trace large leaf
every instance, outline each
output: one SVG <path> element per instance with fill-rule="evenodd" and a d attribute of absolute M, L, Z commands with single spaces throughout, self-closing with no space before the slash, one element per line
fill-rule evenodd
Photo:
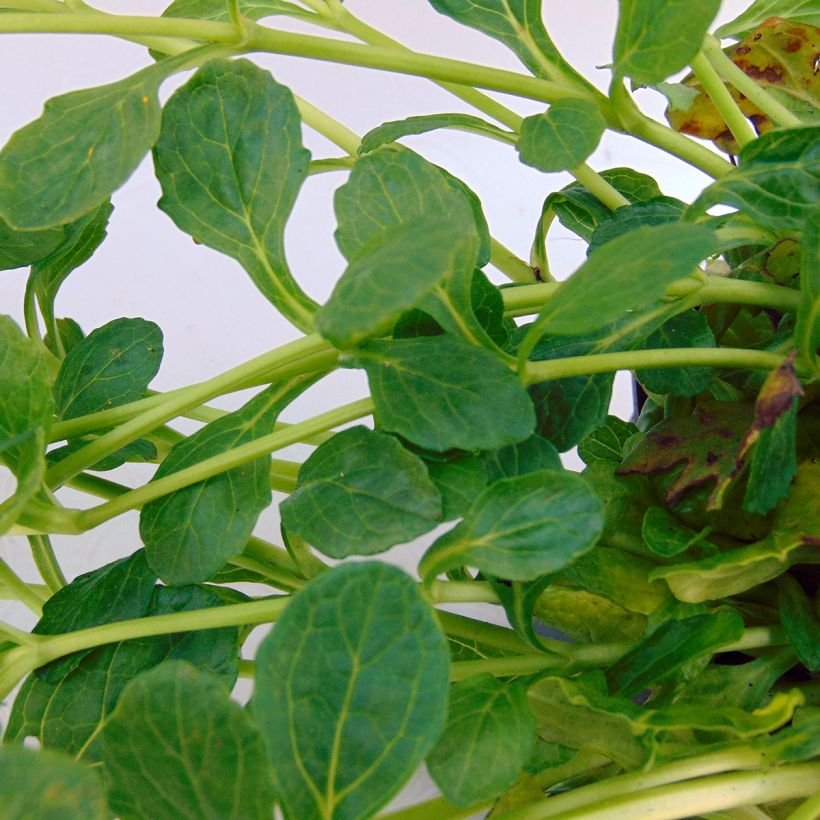
<path fill-rule="evenodd" d="M 50 751 L 36 751 L 31 749 L 0 747 L 0 797 L 4 820 L 104 820 L 109 814 L 102 781 L 93 770 L 69 758 Z"/>
<path fill-rule="evenodd" d="M 519 379 L 491 352 L 445 335 L 433 337 L 369 342 L 348 364 L 366 369 L 380 427 L 400 434 L 421 447 L 437 451 L 458 448 L 468 450 L 493 449 L 524 440 L 532 433 L 535 421 L 532 405 Z"/>
<path fill-rule="evenodd" d="M 34 342 L 26 338 L 14 322 L 8 316 L 0 316 L 0 460 L 10 469 L 17 479 L 17 487 L 13 496 L 0 504 L 0 534 L 15 522 L 23 506 L 39 490 L 45 470 L 45 447 L 53 413 L 53 405 L 48 365 L 43 350 Z"/>
<path fill-rule="evenodd" d="M 437 540 L 427 552 L 419 565 L 419 573 L 429 582 L 440 573 L 462 565 L 473 566 L 488 574 L 511 580 L 528 580 L 562 569 L 594 546 L 603 526 L 603 512 L 600 502 L 583 479 L 569 472 L 549 470 L 496 481 L 475 501 L 461 523 Z"/>
<path fill-rule="evenodd" d="M 54 386 L 55 408 L 57 415 L 64 419 L 74 418 L 140 399 L 159 369 L 163 354 L 163 333 L 155 323 L 139 318 L 114 320 L 93 331 L 67 354 L 62 364 Z"/>
<path fill-rule="evenodd" d="M 808 366 L 820 369 L 818 358 L 820 347 L 820 207 L 812 209 L 805 227 L 802 242 L 800 284 L 800 305 L 798 311 L 795 335 L 801 357 Z"/>
<path fill-rule="evenodd" d="M 784 574 L 778 579 L 779 589 L 779 608 L 784 631 L 797 656 L 810 672 L 816 672 L 820 667 L 820 620 L 814 610 L 812 602 L 797 580 L 789 574 Z"/>
<path fill-rule="evenodd" d="M 717 29 L 716 33 L 720 38 L 730 37 L 739 38 L 744 36 L 770 18 L 776 16 L 786 18 L 790 21 L 816 26 L 820 26 L 820 13 L 814 0 L 756 0 L 738 16 Z"/>
<path fill-rule="evenodd" d="M 0 153 L 0 217 L 13 227 L 30 230 L 68 224 L 100 206 L 126 181 L 156 140 L 160 126 L 160 108 L 156 92 L 165 72 L 157 67 L 150 67 L 127 78 L 108 85 L 68 93 L 48 100 L 41 117 L 15 133 Z"/>
<path fill-rule="evenodd" d="M 616 73 L 621 76 L 628 76 L 638 83 L 650 85 L 664 80 L 672 74 L 686 67 L 699 51 L 706 33 L 720 7 L 720 0 L 620 0 L 620 11 L 614 47 L 614 60 Z"/>
<path fill-rule="evenodd" d="M 259 650 L 252 710 L 269 748 L 277 794 L 286 817 L 302 819 L 329 817 L 353 820 L 372 815 L 391 798 L 417 768 L 437 738 L 445 722 L 449 668 L 448 650 L 432 611 L 409 576 L 394 567 L 368 562 L 340 566 L 315 578 L 295 596 Z"/>
<path fill-rule="evenodd" d="M 595 104 L 584 99 L 571 98 L 557 101 L 544 113 L 528 117 L 523 121 L 517 146 L 521 162 L 544 172 L 565 171 L 576 167 L 585 161 L 595 150 L 606 128 L 606 121 Z"/>
<path fill-rule="evenodd" d="M 337 434 L 320 446 L 300 468 L 297 489 L 280 507 L 282 522 L 287 529 L 300 535 L 323 553 L 335 558 L 342 558 L 352 554 L 368 555 L 384 551 L 395 544 L 409 541 L 434 527 L 441 516 L 441 499 L 421 460 L 407 450 L 392 436 L 362 427 L 356 427 Z"/>
<path fill-rule="evenodd" d="M 525 687 L 520 684 L 505 684 L 488 674 L 480 674 L 454 684 L 451 691 L 446 726 L 427 759 L 428 770 L 448 801 L 461 807 L 485 801 L 499 794 L 513 783 L 531 754 L 535 738 L 535 722 L 529 707 Z"/>
<path fill-rule="evenodd" d="M 263 294 L 291 321 L 303 329 L 310 329 L 315 303 L 304 294 L 291 275 L 285 256 L 284 228 L 307 172 L 310 154 L 302 145 L 299 113 L 290 91 L 277 83 L 266 71 L 245 60 L 213 60 L 201 68 L 164 106 L 162 130 L 154 152 L 155 168 L 164 194 L 158 205 L 174 220 L 178 227 L 202 243 L 237 259 Z"/>
<path fill-rule="evenodd" d="M 61 245 L 64 240 L 65 232 L 62 226 L 50 228 L 40 231 L 20 231 L 12 229 L 0 218 L 0 270 L 5 270 L 26 267 L 44 258 Z"/>
<path fill-rule="evenodd" d="M 749 143 L 740 151 L 737 168 L 722 177 L 704 191 L 693 206 L 698 211 L 718 203 L 735 206 L 753 219 L 771 228 L 789 231 L 800 231 L 812 215 L 820 195 L 820 126 L 805 126 L 800 128 L 781 129 L 768 133 Z"/>
<path fill-rule="evenodd" d="M 230 699 L 229 693 L 218 679 L 197 670 L 188 662 L 176 661 L 162 664 L 138 676 L 125 687 L 115 710 L 109 719 L 102 734 L 104 763 L 109 783 L 110 807 L 124 820 L 149 817 L 153 820 L 176 820 L 180 817 L 216 817 L 234 820 L 267 820 L 272 814 L 273 794 L 263 739 L 245 711 Z"/>
<path fill-rule="evenodd" d="M 260 514 L 271 503 L 270 459 L 263 457 L 249 463 L 188 486 L 146 504 L 141 510 L 140 531 L 150 565 L 165 582 L 173 584 L 194 583 L 205 580 L 222 567 L 226 560 L 242 551 Z M 212 422 L 174 446 L 154 475 L 155 480 L 227 451 L 272 431 L 279 414 L 308 384 L 302 376 L 290 381 L 273 385 L 256 396 L 240 409 Z"/>
<path fill-rule="evenodd" d="M 482 462 L 474 455 L 442 462 L 430 461 L 427 465 L 429 478 L 440 492 L 442 505 L 442 520 L 447 521 L 462 517 L 487 485 L 488 475 Z"/>

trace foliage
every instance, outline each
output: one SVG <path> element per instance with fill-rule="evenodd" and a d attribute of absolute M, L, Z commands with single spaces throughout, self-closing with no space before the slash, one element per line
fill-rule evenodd
<path fill-rule="evenodd" d="M 175 0 L 158 19 L 112 15 L 62 0 L 10 0 L 0 15 L 0 31 L 102 33 L 147 46 L 145 67 L 130 77 L 56 97 L 0 151 L 0 268 L 28 270 L 22 330 L 10 316 L 0 316 L 0 460 L 15 482 L 0 506 L 0 533 L 28 543 L 43 583 L 27 583 L 0 560 L 0 595 L 21 601 L 39 617 L 31 632 L 0 621 L 0 697 L 17 690 L 0 750 L 3 817 L 242 818 L 370 818 L 381 811 L 424 764 L 442 796 L 392 814 L 402 818 L 511 817 L 816 817 L 819 770 L 820 521 L 820 168 L 816 4 L 800 0 L 757 0 L 714 38 L 717 0 L 621 0 L 606 95 L 568 64 L 543 22 L 541 0 L 429 0 L 435 10 L 511 48 L 529 75 L 414 53 L 367 26 L 338 0 Z M 105 242 L 114 194 L 148 155 L 163 193 L 158 208 L 194 240 L 233 259 L 297 335 L 293 341 L 207 380 L 163 393 L 149 389 L 163 362 L 163 330 L 141 317 L 118 317 L 88 332 L 57 311 L 60 286 Z M 303 101 L 246 55 L 260 50 L 428 76 L 472 105 L 476 113 L 425 113 L 379 125 L 361 138 Z M 568 171 L 575 181 L 529 207 L 539 215 L 528 262 L 499 245 L 469 185 L 397 140 L 450 128 L 514 147 L 521 162 L 545 174 Z M 284 252 L 285 228 L 309 173 L 343 173 L 335 194 L 336 240 L 347 264 L 323 306 L 306 295 Z M 592 170 L 607 131 L 638 138 L 711 177 L 691 203 L 664 195 L 657 181 L 628 167 Z M 108 520 L 138 510 L 141 546 L 66 583 L 48 536 L 81 536 Z M 313 384 L 345 368 L 365 371 L 370 396 L 285 426 L 278 417 Z M 587 244 L 587 260 L 564 282 L 554 282 L 546 256 L 549 227 L 555 218 Z M 647 398 L 631 422 L 607 414 L 615 372 L 628 370 Z M 669 127 L 642 115 L 631 94 L 641 84 L 667 94 Z M 130 460 L 157 465 L 149 482 L 128 487 L 101 476 Z M 313 159 L 302 143 L 303 124 L 321 130 L 346 156 Z M 477 88 L 539 100 L 545 110 L 523 118 Z M 411 574 L 374 557 L 391 549 L 410 567 L 413 540 L 436 530 Z M 282 547 L 256 536 L 258 519 L 277 499 Z M 282 16 L 361 39 L 364 44 L 276 27 Z M 255 394 L 230 414 L 205 403 L 250 387 Z M 104 498 L 97 506 L 68 507 L 65 486 Z M 313 449 L 301 464 L 271 456 L 297 442 Z M 239 675 L 254 679 L 247 709 L 231 698 Z M 192 68 L 194 73 L 161 105 L 162 82 Z M 576 446 L 586 469 L 577 474 L 560 456 Z M 497 609 L 455 614 L 443 605 L 466 603 Z M 273 625 L 260 644 L 247 641 L 258 624 Z M 177 428 L 186 415 L 202 422 L 190 435 Z M 737 157 L 734 165 L 694 137 Z"/>

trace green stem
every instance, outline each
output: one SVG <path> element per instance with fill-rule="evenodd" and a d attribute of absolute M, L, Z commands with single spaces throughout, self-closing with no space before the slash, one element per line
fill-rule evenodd
<path fill-rule="evenodd" d="M 436 610 L 437 617 L 444 631 L 450 635 L 468 640 L 473 640 L 482 644 L 518 654 L 532 654 L 532 647 L 520 638 L 513 630 L 441 610 Z"/>
<path fill-rule="evenodd" d="M 13 596 L 31 610 L 39 618 L 42 614 L 42 609 L 43 599 L 26 583 L 20 578 L 2 558 L 0 558 L 0 585 L 4 586 Z"/>
<path fill-rule="evenodd" d="M 294 575 L 300 576 L 301 569 L 285 548 L 270 543 L 255 536 L 251 536 L 246 544 L 243 554 L 255 560 L 272 565 Z"/>
<path fill-rule="evenodd" d="M 439 796 L 411 806 L 384 814 L 379 815 L 379 820 L 432 820 L 463 820 L 477 815 L 491 808 L 496 800 L 490 800 L 483 803 L 473 804 L 468 807 L 459 807 L 452 804 L 442 796 Z"/>
<path fill-rule="evenodd" d="M 78 512 L 76 518 L 78 526 L 84 529 L 90 529 L 129 510 L 137 508 L 153 500 L 241 465 L 272 452 L 298 442 L 303 435 L 323 431 L 370 414 L 373 409 L 372 400 L 368 398 L 345 405 L 283 430 L 262 437 L 227 452 L 204 460 L 196 464 L 153 481 L 95 508 Z"/>
<path fill-rule="evenodd" d="M 50 593 L 54 594 L 68 583 L 60 567 L 48 534 L 28 536 L 28 539 L 33 558 L 38 570 Z"/>
<path fill-rule="evenodd" d="M 640 350 L 569 357 L 561 359 L 527 363 L 524 380 L 529 384 L 587 374 L 651 368 L 669 368 L 699 366 L 774 370 L 782 364 L 783 357 L 775 353 L 737 348 L 669 348 L 654 350 Z"/>
<path fill-rule="evenodd" d="M 284 592 L 292 592 L 301 588 L 305 583 L 304 579 L 294 574 L 282 569 L 243 555 L 238 555 L 228 561 L 231 565 L 260 574 L 268 581 L 269 585 Z"/>
<path fill-rule="evenodd" d="M 31 634 L 4 622 L 0 621 L 0 639 L 5 639 L 22 646 L 33 645 L 39 640 Z"/>
<path fill-rule="evenodd" d="M 820 792 L 807 800 L 799 806 L 796 810 L 789 814 L 786 820 L 817 820 L 820 816 Z"/>
<path fill-rule="evenodd" d="M 530 674 L 550 670 L 557 671 L 567 669 L 569 664 L 566 657 L 558 655 L 551 655 L 539 654 L 537 655 L 522 655 L 514 657 L 493 658 L 473 661 L 460 661 L 451 663 L 451 673 L 450 677 L 452 681 L 462 680 L 477 674 L 488 673 L 497 677 L 506 677 Z"/>
<path fill-rule="evenodd" d="M 756 134 L 750 122 L 740 109 L 714 68 L 702 51 L 691 61 L 691 66 L 697 79 L 721 116 L 728 126 L 735 140 L 741 148 L 756 138 Z"/>
<path fill-rule="evenodd" d="M 473 581 L 440 581 L 436 580 L 429 585 L 428 594 L 434 604 L 449 603 L 499 603 L 498 597 L 489 583 Z"/>
<path fill-rule="evenodd" d="M 514 282 L 523 284 L 532 283 L 535 277 L 532 267 L 497 240 L 491 237 L 491 249 L 490 264 Z"/>
<path fill-rule="evenodd" d="M 777 125 L 789 128 L 802 126 L 804 123 L 736 65 L 732 61 L 721 49 L 719 40 L 707 34 L 702 47 L 703 54 L 719 76 L 731 85 L 762 111 Z"/>
<path fill-rule="evenodd" d="M 570 170 L 570 174 L 590 191 L 601 203 L 614 210 L 630 204 L 629 200 L 586 163 L 583 163 L 575 168 Z"/>
<path fill-rule="evenodd" d="M 294 95 L 297 106 L 303 122 L 315 131 L 339 147 L 353 157 L 357 156 L 360 139 L 354 132 L 306 100 Z"/>
<path fill-rule="evenodd" d="M 304 578 L 309 579 L 328 569 L 327 565 L 314 554 L 309 544 L 300 536 L 295 533 L 287 531 L 283 526 L 281 530 L 289 558 Z"/>

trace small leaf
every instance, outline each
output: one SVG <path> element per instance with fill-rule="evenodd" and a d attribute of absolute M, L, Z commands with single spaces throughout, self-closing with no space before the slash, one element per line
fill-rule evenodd
<path fill-rule="evenodd" d="M 516 146 L 522 163 L 545 172 L 565 171 L 576 167 L 585 161 L 595 150 L 606 128 L 606 122 L 597 105 L 582 98 L 568 98 L 557 101 L 551 105 L 547 112 L 525 118 L 522 125 L 518 142 Z"/>
<path fill-rule="evenodd" d="M 820 621 L 815 613 L 812 602 L 796 579 L 785 572 L 778 580 L 780 616 L 784 631 L 797 656 L 810 672 L 816 672 L 820 667 Z"/>
<path fill-rule="evenodd" d="M 369 131 L 362 139 L 359 148 L 359 154 L 365 154 L 373 151 L 383 145 L 391 143 L 405 136 L 417 135 L 444 128 L 450 128 L 491 137 L 512 143 L 515 141 L 515 134 L 500 128 L 476 116 L 458 113 L 444 113 L 410 117 L 400 120 L 386 122 Z"/>
<path fill-rule="evenodd" d="M 461 523 L 437 540 L 427 552 L 419 565 L 419 572 L 427 582 L 454 567 L 468 565 L 494 576 L 511 580 L 529 580 L 563 568 L 594 546 L 603 526 L 603 512 L 600 502 L 582 478 L 568 472 L 550 470 L 496 481 L 476 500 Z"/>
<path fill-rule="evenodd" d="M 159 820 L 176 820 L 180 817 L 216 817 L 237 820 L 271 818 L 273 794 L 263 740 L 243 709 L 231 700 L 228 692 L 217 679 L 182 661 L 172 661 L 140 674 L 124 688 L 118 704 L 103 730 L 103 759 L 109 784 L 109 799 L 112 810 L 125 820 L 149 817 Z"/>
<path fill-rule="evenodd" d="M 480 674 L 456 683 L 452 686 L 446 726 L 427 759 L 428 770 L 447 800 L 457 806 L 467 806 L 493 798 L 513 784 L 532 751 L 535 738 L 535 721 L 529 708 L 525 687 L 519 684 L 504 684 L 488 674 Z"/>
<path fill-rule="evenodd" d="M 77 322 L 70 318 L 59 318 L 55 320 L 54 331 L 49 330 L 44 338 L 45 346 L 56 356 L 62 358 L 85 338 L 85 333 Z"/>
<path fill-rule="evenodd" d="M 0 747 L 0 799 L 5 820 L 105 820 L 109 815 L 103 783 L 94 771 L 67 757 L 50 751 L 7 747 Z"/>
<path fill-rule="evenodd" d="M 427 462 L 429 478 L 439 491 L 442 501 L 442 521 L 447 521 L 463 517 L 474 501 L 486 487 L 488 478 L 482 462 L 473 455 L 455 460 L 442 462 Z"/>
<path fill-rule="evenodd" d="M 159 370 L 163 354 L 163 333 L 155 323 L 139 318 L 130 319 L 123 318 L 114 320 L 93 331 L 67 354 L 62 364 L 54 386 L 56 412 L 60 418 L 71 419 L 143 398 L 149 384 Z"/>
<path fill-rule="evenodd" d="M 318 576 L 295 595 L 271 633 L 259 647 L 252 711 L 268 746 L 276 789 L 286 818 L 332 817 L 341 820 L 369 817 L 386 804 L 416 769 L 433 745 L 445 723 L 449 668 L 448 648 L 431 609 L 410 577 L 388 565 L 369 562 L 343 565 Z"/>
<path fill-rule="evenodd" d="M 644 542 L 652 552 L 663 557 L 673 557 L 699 544 L 705 539 L 706 533 L 702 532 L 698 533 L 682 524 L 663 507 L 649 507 L 644 517 L 642 527 L 642 535 Z"/>
<path fill-rule="evenodd" d="M 741 38 L 773 16 L 785 18 L 793 22 L 816 26 L 820 26 L 820 12 L 817 8 L 815 0 L 756 0 L 738 16 L 717 29 L 716 35 L 721 38 L 731 37 L 736 38 Z"/>
<path fill-rule="evenodd" d="M 141 509 L 140 534 L 145 545 L 148 563 L 169 585 L 202 582 L 223 566 L 226 560 L 242 551 L 260 514 L 271 503 L 270 458 L 262 457 L 242 466 L 229 470 L 150 502 Z M 227 451 L 273 431 L 278 414 L 310 384 L 303 376 L 280 384 L 275 384 L 263 391 L 238 410 L 211 423 L 174 446 L 154 475 L 155 480 Z"/>
<path fill-rule="evenodd" d="M 518 377 L 491 352 L 446 335 L 433 337 L 369 342 L 346 364 L 366 369 L 376 410 L 379 426 L 399 434 L 418 445 L 439 452 L 454 448 L 469 450 L 498 448 L 527 438 L 532 432 L 534 421 L 532 405 Z"/>
<path fill-rule="evenodd" d="M 41 117 L 15 133 L 0 153 L 0 217 L 13 227 L 32 230 L 64 225 L 74 221 L 100 206 L 126 181 L 156 140 L 160 125 L 160 108 L 156 93 L 163 74 L 154 66 L 115 83 L 68 93 L 48 100 Z"/>
<path fill-rule="evenodd" d="M 544 470 L 563 470 L 559 453 L 552 443 L 537 433 L 523 441 L 497 450 L 483 453 L 481 457 L 490 483 L 503 478 L 519 476 Z"/>
<path fill-rule="evenodd" d="M 162 17 L 196 18 L 217 21 L 230 21 L 230 14 L 226 0 L 174 0 L 163 13 Z M 238 0 L 238 7 L 241 14 L 250 20 L 255 21 L 270 15 L 284 14 L 291 15 L 295 14 L 307 15 L 306 11 L 298 6 L 284 0 Z"/>
<path fill-rule="evenodd" d="M 659 196 L 651 199 L 620 207 L 605 218 L 595 227 L 590 239 L 588 254 L 606 243 L 643 225 L 659 225 L 679 222 L 686 207 L 682 201 L 671 197 Z"/>
<path fill-rule="evenodd" d="M 61 245 L 64 240 L 65 232 L 63 227 L 59 226 L 40 231 L 20 231 L 12 228 L 0 218 L 0 270 L 7 270 L 26 267 L 44 258 Z"/>
<path fill-rule="evenodd" d="M 162 130 L 154 152 L 155 169 L 163 191 L 159 205 L 179 227 L 197 241 L 237 259 L 266 298 L 292 322 L 302 329 L 310 329 L 315 303 L 303 293 L 292 276 L 285 257 L 284 228 L 307 172 L 310 154 L 301 144 L 301 120 L 290 90 L 274 81 L 268 72 L 243 59 L 210 61 L 170 98 L 163 111 Z"/>
<path fill-rule="evenodd" d="M 396 544 L 407 542 L 433 528 L 441 517 L 441 499 L 421 460 L 407 450 L 392 436 L 362 427 L 355 427 L 335 435 L 316 450 L 301 467 L 296 491 L 279 506 L 284 527 L 301 536 L 326 555 L 337 559 L 352 555 L 369 555 L 381 552 Z"/>
<path fill-rule="evenodd" d="M 805 363 L 816 371 L 820 370 L 820 292 L 820 206 L 812 211 L 805 226 L 801 248 L 800 298 L 795 335 L 801 357 Z"/>
<path fill-rule="evenodd" d="M 588 465 L 598 461 L 607 461 L 619 464 L 624 456 L 624 448 L 629 439 L 639 432 L 637 426 L 630 422 L 626 422 L 615 416 L 607 416 L 603 425 L 595 429 L 584 437 L 578 445 L 578 453 L 581 459 Z"/>
<path fill-rule="evenodd" d="M 665 80 L 671 75 L 686 67 L 699 51 L 706 33 L 720 8 L 720 0 L 621 0 L 618 24 L 614 47 L 614 62 L 617 75 L 630 77 L 637 83 L 649 85 Z"/>

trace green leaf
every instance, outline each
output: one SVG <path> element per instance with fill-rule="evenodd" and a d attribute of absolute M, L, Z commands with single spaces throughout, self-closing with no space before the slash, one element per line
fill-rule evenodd
<path fill-rule="evenodd" d="M 27 501 L 39 491 L 45 470 L 45 449 L 53 413 L 53 404 L 48 364 L 42 348 L 25 336 L 10 317 L 0 315 L 0 459 L 13 473 L 17 481 L 17 487 L 12 497 L 0 503 L 0 533 L 5 532 L 16 520 Z"/>
<path fill-rule="evenodd" d="M 220 568 L 227 559 L 242 552 L 260 514 L 271 503 L 270 458 L 262 457 L 242 466 L 229 470 L 150 502 L 141 509 L 140 534 L 145 545 L 148 562 L 163 580 L 171 584 L 195 583 L 206 579 Z M 238 410 L 210 423 L 174 446 L 154 475 L 155 480 L 227 451 L 273 431 L 278 414 L 310 384 L 303 376 L 280 384 L 275 384 L 263 391 Z"/>
<path fill-rule="evenodd" d="M 694 310 L 688 310 L 670 319 L 660 328 L 647 337 L 644 344 L 647 349 L 685 348 L 712 348 L 716 346 L 716 340 L 705 314 Z M 705 390 L 713 377 L 714 369 L 709 367 L 687 367 L 664 369 L 642 369 L 636 371 L 636 376 L 647 391 L 658 394 L 670 394 L 676 396 L 692 397 Z"/>
<path fill-rule="evenodd" d="M 226 0 L 175 0 L 164 10 L 162 17 L 194 18 L 218 21 L 230 21 L 230 14 Z M 298 6 L 284 0 L 238 0 L 238 8 L 241 14 L 250 20 L 255 21 L 270 15 L 285 14 L 299 16 L 306 16 L 307 12 Z"/>
<path fill-rule="evenodd" d="M 128 462 L 144 463 L 154 461 L 158 458 L 157 450 L 154 444 L 145 439 L 137 439 L 96 462 L 86 469 L 93 471 L 110 471 Z M 49 451 L 46 455 L 47 465 L 51 467 L 86 446 L 88 442 L 84 440 L 73 440 L 69 444 Z"/>
<path fill-rule="evenodd" d="M 519 636 L 536 649 L 543 651 L 550 651 L 537 632 L 533 623 L 535 615 L 535 608 L 543 591 L 553 582 L 555 575 L 546 575 L 529 582 L 499 580 L 491 578 L 490 581 L 505 611 L 508 621 Z"/>
<path fill-rule="evenodd" d="M 525 687 L 520 684 L 504 684 L 488 674 L 481 674 L 456 683 L 452 686 L 446 727 L 427 758 L 428 771 L 446 799 L 457 806 L 467 806 L 493 798 L 513 784 L 532 751 L 535 738 L 535 722 L 529 707 Z"/>
<path fill-rule="evenodd" d="M 84 658 L 78 666 L 57 682 L 45 682 L 36 675 L 28 676 L 16 697 L 4 738 L 6 742 L 20 742 L 26 737 L 35 737 L 43 747 L 59 748 L 77 758 L 92 762 L 100 761 L 100 734 L 118 701 L 121 692 L 130 679 L 168 659 L 185 659 L 199 668 L 209 670 L 218 676 L 228 690 L 233 686 L 238 675 L 239 632 L 236 626 L 144 638 L 107 645 L 94 650 Z M 210 588 L 198 586 L 168 587 L 156 586 L 151 605 L 144 615 L 151 616 L 220 606 L 223 602 Z"/>
<path fill-rule="evenodd" d="M 176 820 L 180 817 L 216 817 L 237 820 L 271 818 L 273 795 L 263 739 L 244 710 L 230 699 L 229 693 L 217 679 L 196 669 L 185 661 L 164 663 L 138 676 L 124 688 L 116 709 L 107 722 L 102 736 L 104 763 L 109 782 L 109 797 L 112 810 L 124 820 L 149 817 L 156 820 Z"/>
<path fill-rule="evenodd" d="M 139 318 L 120 318 L 112 321 L 93 331 L 67 354 L 61 366 L 54 387 L 56 413 L 60 418 L 71 419 L 143 398 L 149 384 L 159 370 L 163 354 L 163 333 L 155 323 Z"/>
<path fill-rule="evenodd" d="M 676 556 L 701 543 L 705 538 L 706 532 L 697 532 L 685 526 L 663 507 L 649 507 L 644 517 L 642 527 L 642 535 L 644 542 L 654 554 L 666 558 Z"/>
<path fill-rule="evenodd" d="M 695 214 L 717 203 L 735 206 L 754 220 L 774 230 L 800 231 L 813 215 L 820 195 L 820 126 L 806 126 L 798 128 L 774 130 L 749 143 L 741 149 L 738 159 L 738 167 L 722 177 L 703 192 L 692 207 Z"/>
<path fill-rule="evenodd" d="M 47 331 L 43 341 L 48 349 L 56 356 L 61 358 L 85 338 L 85 333 L 77 322 L 70 318 L 59 318 L 55 320 L 53 331 Z"/>
<path fill-rule="evenodd" d="M 490 483 L 500 479 L 524 475 L 545 470 L 563 470 L 559 453 L 552 443 L 537 433 L 523 441 L 497 450 L 483 453 L 481 457 Z"/>
<path fill-rule="evenodd" d="M 18 748 L 0 747 L 0 769 L 3 775 L 0 779 L 0 802 L 3 807 L 4 820 L 103 820 L 109 816 L 104 789 L 101 780 L 94 771 L 65 756 L 52 752 Z"/>
<path fill-rule="evenodd" d="M 588 250 L 589 253 L 617 237 L 630 232 L 643 225 L 658 225 L 679 222 L 686 206 L 682 201 L 671 197 L 659 196 L 651 199 L 620 207 L 600 221 L 592 233 Z"/>
<path fill-rule="evenodd" d="M 381 552 L 396 544 L 407 542 L 433 528 L 441 518 L 441 497 L 428 477 L 423 461 L 407 450 L 392 436 L 360 426 L 336 434 L 316 450 L 301 467 L 296 491 L 279 506 L 283 525 L 304 538 L 321 552 L 333 558 L 341 558 L 351 555 L 369 555 Z"/>
<path fill-rule="evenodd" d="M 518 377 L 490 351 L 445 336 L 370 342 L 345 364 L 366 369 L 380 427 L 399 434 L 421 447 L 436 451 L 458 448 L 466 450 L 493 449 L 524 440 L 532 433 L 534 422 L 532 405 Z"/>
<path fill-rule="evenodd" d="M 620 0 L 620 11 L 614 47 L 614 63 L 617 76 L 629 76 L 637 83 L 648 85 L 660 82 L 687 66 L 700 50 L 704 38 L 720 7 L 720 0 Z"/>
<path fill-rule="evenodd" d="M 371 152 L 383 145 L 391 143 L 405 136 L 417 135 L 444 128 L 449 128 L 490 137 L 511 143 L 515 143 L 515 134 L 500 128 L 476 116 L 459 113 L 444 113 L 410 117 L 400 120 L 386 122 L 369 131 L 362 139 L 358 150 L 360 155 Z"/>
<path fill-rule="evenodd" d="M 60 226 L 74 221 L 100 206 L 126 181 L 156 140 L 160 126 L 160 108 L 156 93 L 164 73 L 153 66 L 115 83 L 68 93 L 48 100 L 41 117 L 15 133 L 0 153 L 0 217 L 15 228 L 31 230 Z"/>
<path fill-rule="evenodd" d="M 65 232 L 62 226 L 55 227 L 40 231 L 20 231 L 12 228 L 0 218 L 0 270 L 6 270 L 26 267 L 46 257 L 62 244 L 64 240 Z"/>
<path fill-rule="evenodd" d="M 155 169 L 163 191 L 159 205 L 181 229 L 198 241 L 237 260 L 268 300 L 292 322 L 305 331 L 311 328 L 315 303 L 303 293 L 292 276 L 285 257 L 284 240 L 285 225 L 308 170 L 310 154 L 301 144 L 301 120 L 290 90 L 274 81 L 268 72 L 243 59 L 239 60 L 213 60 L 198 70 L 194 76 L 173 95 L 163 110 L 162 131 L 154 151 Z"/>
<path fill-rule="evenodd" d="M 447 521 L 463 517 L 472 504 L 485 488 L 489 479 L 482 463 L 477 457 L 468 456 L 456 460 L 441 462 L 427 462 L 427 469 L 429 478 L 439 491 L 442 501 L 442 521 Z"/>
<path fill-rule="evenodd" d="M 820 667 L 820 621 L 815 613 L 813 603 L 796 579 L 785 572 L 778 580 L 780 616 L 784 631 L 797 656 L 810 672 L 816 672 Z"/>
<path fill-rule="evenodd" d="M 629 439 L 639 432 L 635 424 L 610 415 L 606 417 L 604 424 L 587 434 L 578 444 L 578 453 L 581 459 L 588 465 L 598 461 L 613 462 L 619 465 L 624 455 L 624 449 Z"/>
<path fill-rule="evenodd" d="M 680 672 L 681 668 L 692 661 L 705 656 L 710 656 L 722 646 L 738 640 L 743 635 L 744 624 L 742 618 L 734 612 L 720 611 L 713 614 L 698 615 L 681 620 L 666 621 L 647 637 L 618 660 L 606 673 L 610 688 L 615 693 L 628 698 L 635 697 L 648 687 L 659 683 Z"/>
<path fill-rule="evenodd" d="M 597 105 L 585 99 L 577 98 L 567 98 L 554 102 L 546 112 L 525 118 L 522 125 L 519 138 L 516 146 L 521 162 L 544 172 L 554 172 L 572 169 L 580 165 L 594 152 L 606 128 L 606 122 Z"/>
<path fill-rule="evenodd" d="M 717 29 L 716 35 L 721 38 L 731 37 L 735 39 L 742 38 L 758 27 L 769 18 L 775 16 L 785 18 L 791 21 L 820 27 L 820 12 L 817 8 L 815 0 L 756 0 L 738 16 Z"/>
<path fill-rule="evenodd" d="M 717 243 L 714 233 L 706 227 L 689 223 L 643 226 L 608 242 L 589 258 L 550 299 L 534 326 L 541 332 L 575 336 L 591 332 L 622 317 L 627 312 L 639 309 L 662 297 L 668 285 L 691 274 L 697 264 L 715 250 Z M 595 310 L 590 310 L 589 295 L 595 293 Z"/>
<path fill-rule="evenodd" d="M 820 280 L 820 206 L 811 212 L 804 228 L 801 246 L 800 301 L 798 310 L 795 337 L 801 357 L 807 366 L 812 367 L 816 371 L 820 370 Z"/>
<path fill-rule="evenodd" d="M 144 616 L 151 603 L 157 576 L 148 566 L 144 551 L 140 549 L 131 555 L 79 576 L 56 592 L 44 605 L 42 616 L 31 632 L 36 634 L 54 635 Z M 37 671 L 38 678 L 50 682 L 58 682 L 80 663 L 92 650 L 84 650 L 53 662 Z"/>
<path fill-rule="evenodd" d="M 372 562 L 342 565 L 317 577 L 295 595 L 272 632 L 259 647 L 252 711 L 268 745 L 276 789 L 285 817 L 355 819 L 371 816 L 399 790 L 431 749 L 445 723 L 449 669 L 448 648 L 431 610 L 411 578 L 396 568 Z"/>
<path fill-rule="evenodd" d="M 550 470 L 496 481 L 477 499 L 460 524 L 437 540 L 426 553 L 419 566 L 420 573 L 427 582 L 454 567 L 466 565 L 473 566 L 488 574 L 511 580 L 528 580 L 562 569 L 594 546 L 603 525 L 603 512 L 600 502 L 581 477 L 568 472 Z"/>

